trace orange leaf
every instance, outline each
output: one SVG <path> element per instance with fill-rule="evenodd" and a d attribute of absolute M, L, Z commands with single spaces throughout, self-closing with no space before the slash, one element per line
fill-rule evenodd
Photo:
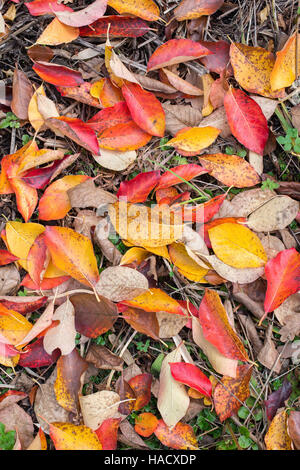
<path fill-rule="evenodd" d="M 56 450 L 102 450 L 102 446 L 95 432 L 94 432 L 88 427 L 84 425 L 79 425 L 79 426 L 69 423 L 54 422 L 50 424 L 50 436 L 54 444 Z"/>
<path fill-rule="evenodd" d="M 193 85 L 187 81 L 183 79 L 178 75 L 174 73 L 166 68 L 162 69 L 167 78 L 169 83 L 175 88 L 185 94 L 197 96 L 199 96 L 203 95 L 203 90 Z"/>
<path fill-rule="evenodd" d="M 182 0 L 178 7 L 174 11 L 174 15 L 177 21 L 189 20 L 190 19 L 198 18 L 204 15 L 210 15 L 217 11 L 223 4 L 225 0 Z"/>
<path fill-rule="evenodd" d="M 157 427 L 159 422 L 155 415 L 154 414 L 149 412 L 144 412 L 146 413 L 142 413 L 135 418 L 135 426 L 134 428 L 137 433 L 144 437 L 148 437 L 153 434 Z"/>
<path fill-rule="evenodd" d="M 102 446 L 103 450 L 115 450 L 117 447 L 117 439 L 118 429 L 121 419 L 122 418 L 109 418 L 102 422 L 102 423 L 98 429 L 95 432 Z"/>
<path fill-rule="evenodd" d="M 68 175 L 58 180 L 57 180 L 48 187 L 40 200 L 39 205 L 39 218 L 42 220 L 56 220 L 64 218 L 68 212 L 71 208 L 71 206 L 67 192 L 70 189 L 85 181 L 91 177 L 84 175 Z"/>
<path fill-rule="evenodd" d="M 87 286 L 93 286 L 99 281 L 99 274 L 96 259 L 93 250 L 93 246 L 90 239 L 78 233 L 71 229 L 64 227 L 55 227 L 47 226 L 45 232 L 45 240 L 55 266 L 63 270 L 72 277 Z"/>
<path fill-rule="evenodd" d="M 157 312 L 161 311 L 182 315 L 186 314 L 178 302 L 160 289 L 156 288 L 152 288 L 145 293 L 140 295 L 134 299 L 129 301 L 123 301 L 122 304 L 142 309 L 148 312 Z"/>
<path fill-rule="evenodd" d="M 174 427 L 170 428 L 165 424 L 163 420 L 159 420 L 157 428 L 154 432 L 156 437 L 162 442 L 162 444 L 173 449 L 188 450 L 197 450 L 197 439 L 191 426 L 182 422 L 178 422 Z"/>
<path fill-rule="evenodd" d="M 134 121 L 130 121 L 125 123 L 119 124 L 112 127 L 106 129 L 98 135 L 98 139 L 99 147 L 105 149 L 121 151 L 135 150 L 145 146 L 151 139 L 153 136 L 143 131 Z"/>
<path fill-rule="evenodd" d="M 37 236 L 28 253 L 27 260 L 27 266 L 28 272 L 33 282 L 37 284 L 40 289 L 41 282 L 49 263 L 50 259 L 50 255 L 46 245 L 44 237 L 44 233 Z"/>
<path fill-rule="evenodd" d="M 221 382 L 216 385 L 213 396 L 216 412 L 222 422 L 237 412 L 242 405 L 242 404 L 250 395 L 249 384 L 252 372 L 252 367 L 248 365 L 244 365 L 242 366 L 238 366 L 236 379 L 226 376 L 222 378 Z"/>
<path fill-rule="evenodd" d="M 270 76 L 272 90 L 278 90 L 285 87 L 289 87 L 295 81 L 296 77 L 296 33 L 294 33 L 288 40 L 281 51 L 277 52 L 277 55 L 274 67 L 271 73 L 271 78 Z M 300 38 L 298 35 L 298 66 L 297 64 L 298 75 L 299 77 L 300 69 Z"/>
<path fill-rule="evenodd" d="M 210 146 L 216 139 L 220 133 L 220 130 L 216 128 L 208 126 L 200 128 L 198 127 L 188 128 L 184 129 L 176 134 L 176 136 L 167 142 L 166 145 L 174 147 L 178 150 L 189 152 L 197 152 Z"/>
<path fill-rule="evenodd" d="M 220 153 L 219 154 L 204 155 L 198 158 L 201 163 L 210 173 L 216 179 L 227 186 L 234 186 L 238 188 L 250 187 L 260 183 L 260 178 L 252 166 L 244 159 L 236 155 L 229 155 Z"/>
<path fill-rule="evenodd" d="M 219 295 L 214 290 L 206 289 L 205 294 L 200 305 L 199 312 L 199 321 L 200 321 L 205 339 L 215 346 L 219 351 L 222 354 L 226 357 L 233 359 L 238 359 L 242 361 L 247 361 L 249 359 L 242 342 L 230 325 L 226 311 L 221 302 Z"/>
<path fill-rule="evenodd" d="M 36 44 L 51 45 L 55 46 L 60 44 L 72 42 L 74 40 L 79 36 L 79 29 L 76 27 L 68 26 L 62 23 L 55 17 L 50 24 L 46 28 L 36 41 Z"/>
<path fill-rule="evenodd" d="M 132 390 L 133 390 L 136 397 L 136 401 L 134 403 L 134 410 L 139 410 L 148 404 L 150 400 L 151 396 L 151 391 L 152 375 L 147 373 L 143 373 L 145 374 L 140 374 L 130 379 L 128 383 Z"/>
<path fill-rule="evenodd" d="M 135 83 L 127 82 L 122 86 L 122 93 L 131 114 L 132 118 L 139 127 L 149 134 L 156 136 L 163 137 L 165 130 L 165 114 L 161 104 L 155 96 L 150 92 L 146 91 L 139 85 Z"/>

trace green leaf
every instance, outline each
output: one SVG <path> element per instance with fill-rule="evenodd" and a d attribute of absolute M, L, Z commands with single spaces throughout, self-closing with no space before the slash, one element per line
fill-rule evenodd
<path fill-rule="evenodd" d="M 249 414 L 249 410 L 246 407 L 242 406 L 238 411 L 238 415 L 242 420 L 246 419 Z"/>
<path fill-rule="evenodd" d="M 14 446 L 16 437 L 16 433 L 14 430 L 6 432 L 5 431 L 5 426 L 4 424 L 0 422 L 0 449 L 5 450 L 12 450 Z"/>
<path fill-rule="evenodd" d="M 164 360 L 165 355 L 162 353 L 160 353 L 153 363 L 152 363 L 150 371 L 153 374 L 157 374 L 157 376 L 160 372 L 163 360 Z"/>
<path fill-rule="evenodd" d="M 268 189 L 273 190 L 278 188 L 279 186 L 280 185 L 276 182 L 268 178 L 262 183 L 261 188 L 263 190 Z"/>
<path fill-rule="evenodd" d="M 239 437 L 238 442 L 240 446 L 242 449 L 246 449 L 253 444 L 253 442 L 250 438 L 243 435 Z"/>

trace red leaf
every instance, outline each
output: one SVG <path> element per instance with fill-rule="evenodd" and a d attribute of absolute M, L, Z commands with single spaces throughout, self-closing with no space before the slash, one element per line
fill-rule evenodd
<path fill-rule="evenodd" d="M 4 249 L 0 249 L 0 266 L 3 266 L 11 263 L 19 259 L 19 258 L 15 256 L 8 251 Z"/>
<path fill-rule="evenodd" d="M 259 105 L 252 99 L 242 91 L 238 89 L 230 88 L 226 94 L 224 100 L 224 105 L 228 121 L 232 134 L 236 137 L 239 142 L 249 149 L 262 156 L 264 148 L 268 139 L 269 133 L 267 121 Z"/>
<path fill-rule="evenodd" d="M 57 130 L 64 134 L 78 144 L 92 153 L 97 155 L 99 151 L 99 147 L 96 135 L 94 131 L 85 123 L 81 119 L 75 118 L 64 117 L 53 118 L 49 118 L 45 121 L 48 126 L 53 130 Z"/>
<path fill-rule="evenodd" d="M 159 183 L 156 189 L 156 191 L 160 189 L 164 189 L 177 184 L 184 182 L 182 179 L 189 181 L 194 178 L 200 175 L 208 172 L 206 169 L 199 165 L 195 164 L 186 164 L 180 165 L 172 168 L 164 173 L 160 178 Z"/>
<path fill-rule="evenodd" d="M 184 221 L 192 221 L 198 223 L 204 223 L 210 220 L 216 214 L 217 214 L 226 197 L 226 194 L 220 195 L 215 197 L 204 203 L 190 208 L 185 206 L 183 213 Z"/>
<path fill-rule="evenodd" d="M 57 168 L 63 163 L 61 162 L 66 162 L 69 158 L 74 156 L 66 155 L 63 159 L 54 161 L 51 165 L 45 167 L 32 169 L 27 172 L 22 176 L 22 180 L 28 185 L 37 189 L 43 189 L 50 181 Z"/>
<path fill-rule="evenodd" d="M 54 85 L 59 86 L 77 86 L 84 83 L 81 73 L 64 66 L 52 63 L 42 62 L 36 62 L 33 69 L 43 80 Z"/>
<path fill-rule="evenodd" d="M 109 418 L 102 422 L 102 423 L 98 429 L 94 431 L 97 435 L 100 442 L 103 450 L 115 450 L 117 447 L 117 437 L 119 425 L 121 421 L 121 418 Z"/>
<path fill-rule="evenodd" d="M 219 295 L 214 291 L 210 289 L 205 289 L 205 294 L 200 304 L 198 317 L 202 327 L 205 339 L 215 346 L 221 354 L 229 358 L 244 361 L 248 361 L 248 356 L 243 344 L 229 323 L 226 311 L 221 302 Z"/>
<path fill-rule="evenodd" d="M 35 284 L 40 287 L 44 274 L 48 266 L 50 259 L 50 255 L 46 245 L 45 240 L 44 233 L 40 233 L 35 240 L 30 249 L 27 256 L 27 265 L 28 273 Z"/>
<path fill-rule="evenodd" d="M 137 398 L 134 405 L 134 410 L 139 410 L 148 404 L 151 398 L 151 393 L 152 375 L 147 373 L 143 373 L 145 374 L 140 374 L 130 379 L 128 383 L 135 393 Z"/>
<path fill-rule="evenodd" d="M 105 13 L 107 6 L 107 0 L 95 0 L 94 2 L 83 9 L 75 12 L 73 11 L 70 12 L 66 11 L 60 12 L 56 11 L 56 15 L 60 22 L 69 26 L 76 27 L 82 27 L 88 25 L 92 23 L 101 17 Z"/>
<path fill-rule="evenodd" d="M 205 56 L 212 54 L 212 52 L 197 42 L 193 41 L 189 39 L 172 39 L 157 48 L 149 59 L 147 67 L 147 71 L 154 70 L 187 61 L 196 59 L 200 57 Z"/>
<path fill-rule="evenodd" d="M 35 311 L 39 309 L 43 306 L 44 306 L 48 299 L 48 297 L 44 296 L 42 297 L 37 297 L 36 300 L 26 301 L 24 301 L 24 297 L 20 297 L 20 301 L 15 301 L 4 299 L 0 299 L 0 304 L 4 305 L 7 309 L 12 310 L 13 310 L 24 315 Z"/>
<path fill-rule="evenodd" d="M 142 36 L 147 33 L 150 29 L 147 23 L 143 20 L 139 18 L 127 17 L 125 16 L 111 15 L 100 18 L 88 27 L 84 27 L 80 28 L 80 36 L 95 37 L 106 37 L 107 35 L 108 25 L 110 25 L 109 30 L 109 37 L 138 37 Z"/>
<path fill-rule="evenodd" d="M 158 183 L 160 179 L 160 171 L 160 170 L 143 173 L 141 173 L 129 181 L 125 181 L 121 182 L 120 187 L 117 193 L 117 198 L 126 198 L 128 202 L 136 203 L 141 202 L 145 202 L 150 192 L 155 188 Z"/>
<path fill-rule="evenodd" d="M 156 136 L 163 137 L 165 130 L 165 114 L 161 104 L 155 96 L 151 92 L 145 91 L 139 84 L 128 82 L 122 86 L 122 93 L 124 97 L 131 114 L 132 118 L 139 127 L 149 134 Z"/>
<path fill-rule="evenodd" d="M 230 45 L 228 42 L 220 40 L 215 42 L 213 41 L 200 41 L 198 42 L 212 52 L 212 54 L 201 58 L 199 60 L 210 72 L 214 72 L 220 74 L 221 74 L 230 62 L 230 58 L 229 53 L 230 49 Z M 230 65 L 230 72 L 231 76 L 233 72 Z"/>
<path fill-rule="evenodd" d="M 37 339 L 37 340 L 30 344 L 25 347 L 23 352 L 21 352 L 20 359 L 18 364 L 22 367 L 26 367 L 35 368 L 40 367 L 49 366 L 56 362 L 61 353 L 59 349 L 54 350 L 50 356 L 44 349 L 43 344 L 43 337 Z"/>
<path fill-rule="evenodd" d="M 125 102 L 120 102 L 111 107 L 106 107 L 108 108 L 103 109 L 93 116 L 87 123 L 95 132 L 100 133 L 104 131 L 105 129 L 110 128 L 119 124 L 124 124 L 132 121 L 132 118 L 128 108 Z"/>
<path fill-rule="evenodd" d="M 51 15 L 55 13 L 53 12 L 60 11 L 74 11 L 69 7 L 68 7 L 62 3 L 59 3 L 58 0 L 33 0 L 35 1 L 25 3 L 25 5 L 28 9 L 31 15 L 34 16 L 38 16 L 46 14 L 50 14 Z"/>
<path fill-rule="evenodd" d="M 267 281 L 267 288 L 264 306 L 265 314 L 271 312 L 277 308 L 291 295 L 297 292 L 300 288 L 300 255 L 294 247 L 280 252 L 276 257 L 268 261 L 265 267 L 265 274 Z"/>
<path fill-rule="evenodd" d="M 152 136 L 143 131 L 134 121 L 130 121 L 125 123 L 119 124 L 112 127 L 106 129 L 98 135 L 99 147 L 111 150 L 125 151 L 130 150 L 135 150 L 140 148 L 144 146 L 151 140 Z"/>
<path fill-rule="evenodd" d="M 30 278 L 29 274 L 26 274 L 20 285 L 33 290 L 38 290 L 40 289 L 41 291 L 50 290 L 60 285 L 70 279 L 70 276 L 61 276 L 53 278 L 44 278 L 42 281 L 40 286 L 34 283 L 32 279 Z"/>
<path fill-rule="evenodd" d="M 203 374 L 199 368 L 192 364 L 182 362 L 176 363 L 169 363 L 172 375 L 175 380 L 189 386 L 198 391 L 207 397 L 211 396 L 212 392 L 212 385 L 209 379 Z"/>

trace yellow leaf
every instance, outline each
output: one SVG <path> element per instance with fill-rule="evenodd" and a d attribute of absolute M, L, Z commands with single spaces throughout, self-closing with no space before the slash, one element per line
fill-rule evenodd
<path fill-rule="evenodd" d="M 88 427 L 84 425 L 77 425 L 69 423 L 54 422 L 50 424 L 50 436 L 54 443 L 56 450 L 102 450 L 102 446 L 96 434 Z"/>
<path fill-rule="evenodd" d="M 179 150 L 190 152 L 198 152 L 198 151 L 206 148 L 213 143 L 220 133 L 220 130 L 216 128 L 208 126 L 209 127 L 193 127 L 186 130 L 180 131 L 175 137 L 168 141 L 166 145 L 172 146 Z"/>
<path fill-rule="evenodd" d="M 203 88 L 204 96 L 204 101 L 202 111 L 202 115 L 205 117 L 209 115 L 213 112 L 214 109 L 212 105 L 209 97 L 211 88 L 213 83 L 214 83 L 214 80 L 210 74 L 203 74 L 202 77 Z"/>
<path fill-rule="evenodd" d="M 32 324 L 22 315 L 19 313 L 1 306 L 0 309 L 0 335 L 5 338 L 10 345 L 15 345 L 21 342 L 32 328 Z"/>
<path fill-rule="evenodd" d="M 31 124 L 37 133 L 40 130 L 44 124 L 44 120 L 42 115 L 41 114 L 38 109 L 38 104 L 37 99 L 38 95 L 42 95 L 46 97 L 43 85 L 41 85 L 35 92 L 32 97 L 29 103 L 28 110 L 28 117 Z"/>
<path fill-rule="evenodd" d="M 257 268 L 265 265 L 267 261 L 267 256 L 261 243 L 258 237 L 246 227 L 245 227 L 240 224 L 225 223 L 214 227 L 209 230 L 209 235 L 213 249 L 216 255 L 220 260 L 229 265 L 236 268 Z"/>
<path fill-rule="evenodd" d="M 267 450 L 292 450 L 291 445 L 291 440 L 287 432 L 287 418 L 288 418 L 286 410 L 282 410 L 282 411 L 276 414 L 271 423 L 267 433 L 265 436 L 265 442 Z"/>
<path fill-rule="evenodd" d="M 178 268 L 178 271 L 188 279 L 195 282 L 203 283 L 207 283 L 206 279 L 203 277 L 208 273 L 208 269 L 205 269 L 190 257 L 183 243 L 174 243 L 169 246 L 169 252 L 172 263 Z"/>

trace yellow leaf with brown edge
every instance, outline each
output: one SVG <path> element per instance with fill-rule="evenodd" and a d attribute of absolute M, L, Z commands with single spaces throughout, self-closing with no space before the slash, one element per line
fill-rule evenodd
<path fill-rule="evenodd" d="M 219 259 L 230 266 L 237 268 L 257 268 L 265 265 L 267 261 L 267 256 L 259 238 L 248 228 L 240 224 L 225 223 L 214 227 L 208 230 L 210 240 L 214 252 Z"/>
<path fill-rule="evenodd" d="M 62 23 L 55 17 L 50 24 L 46 28 L 42 33 L 37 40 L 35 44 L 49 45 L 52 46 L 71 42 L 76 39 L 79 35 L 79 28 L 66 25 Z"/>
<path fill-rule="evenodd" d="M 21 342 L 32 328 L 32 324 L 21 314 L 15 311 L 8 309 L 2 305 L 0 305 L 0 335 L 6 339 L 9 344 L 15 345 Z"/>
<path fill-rule="evenodd" d="M 295 81 L 296 77 L 296 33 L 294 33 L 288 40 L 282 50 L 277 53 L 275 64 L 270 76 L 271 86 L 272 90 L 275 91 L 281 88 L 288 87 Z M 297 68 L 299 77 L 300 71 L 300 34 L 298 37 L 298 64 Z"/>
<path fill-rule="evenodd" d="M 6 227 L 6 239 L 9 251 L 20 259 L 17 262 L 22 268 L 28 271 L 26 258 L 27 258 L 29 251 L 37 236 L 44 232 L 45 228 L 43 225 L 35 223 L 23 223 L 14 221 L 12 222 L 7 222 Z M 50 262 L 44 276 L 48 278 L 53 278 L 65 275 L 65 272 L 62 271 L 54 266 L 52 262 Z"/>
<path fill-rule="evenodd" d="M 102 450 L 102 446 L 96 434 L 88 427 L 84 425 L 77 425 L 69 423 L 58 422 L 54 422 L 50 424 L 50 436 L 54 444 L 56 450 Z"/>
<path fill-rule="evenodd" d="M 156 248 L 165 246 L 170 244 L 181 237 L 183 232 L 183 226 L 179 217 L 171 218 L 170 223 L 165 223 L 161 214 L 144 205 L 128 204 L 124 201 L 120 201 L 109 205 L 108 210 L 110 220 L 116 231 L 122 239 L 126 240 L 134 246 L 141 246 L 147 249 L 150 247 Z"/>
<path fill-rule="evenodd" d="M 163 311 L 168 313 L 172 313 L 182 315 L 188 315 L 184 308 L 182 308 L 178 302 L 163 291 L 158 288 L 151 288 L 146 292 L 140 295 L 129 301 L 128 300 L 122 301 L 122 304 L 127 305 L 133 307 L 142 309 L 148 312 L 158 312 Z"/>
<path fill-rule="evenodd" d="M 206 148 L 210 146 L 216 139 L 220 133 L 219 129 L 209 126 L 205 127 L 195 127 L 183 129 L 183 130 L 176 134 L 176 136 L 167 142 L 166 145 L 171 146 L 179 150 L 187 152 L 197 152 Z"/>
<path fill-rule="evenodd" d="M 236 378 L 224 376 L 219 384 L 215 388 L 213 396 L 215 406 L 215 410 L 221 422 L 228 418 L 237 412 L 242 405 L 242 404 L 250 395 L 249 383 L 252 375 L 252 366 L 246 365 L 240 365 L 237 369 L 237 374 Z"/>
<path fill-rule="evenodd" d="M 47 226 L 45 230 L 45 241 L 51 255 L 53 263 L 56 267 L 60 269 L 88 287 L 95 286 L 99 279 L 99 273 L 91 239 L 82 235 L 67 227 L 59 227 Z"/>
<path fill-rule="evenodd" d="M 205 269 L 201 266 L 193 259 L 189 255 L 183 243 L 173 243 L 168 247 L 171 260 L 172 263 L 177 267 L 178 271 L 188 279 L 194 282 L 207 283 L 204 277 L 208 272 L 210 270 Z"/>
<path fill-rule="evenodd" d="M 275 58 L 273 54 L 262 47 L 254 47 L 243 44 L 236 43 L 232 43 L 230 49 L 230 56 L 235 78 L 241 87 L 251 93 L 256 93 L 269 98 L 280 98 L 284 97 L 285 93 L 284 89 L 280 89 L 276 92 L 272 90 L 270 81 L 271 73 L 275 64 Z"/>
<path fill-rule="evenodd" d="M 288 434 L 287 429 L 287 421 L 288 417 L 287 412 L 285 409 L 276 414 L 271 423 L 267 432 L 265 436 L 265 442 L 267 450 L 292 450 L 291 442 L 292 443 L 291 439 Z"/>

